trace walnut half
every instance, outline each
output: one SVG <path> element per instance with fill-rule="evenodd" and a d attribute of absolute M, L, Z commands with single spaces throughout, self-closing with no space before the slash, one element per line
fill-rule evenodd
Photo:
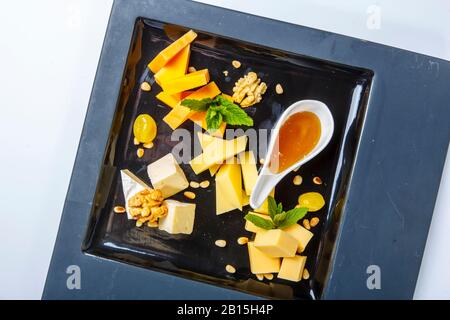
<path fill-rule="evenodd" d="M 262 95 L 267 91 L 267 85 L 259 79 L 255 72 L 249 72 L 248 74 L 238 80 L 235 84 L 233 91 L 233 101 L 240 104 L 244 108 L 249 107 L 255 104 L 260 102 L 262 99 Z"/>

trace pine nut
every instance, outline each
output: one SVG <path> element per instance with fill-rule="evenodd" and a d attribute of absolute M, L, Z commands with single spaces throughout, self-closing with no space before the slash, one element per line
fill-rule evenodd
<path fill-rule="evenodd" d="M 142 221 L 138 220 L 136 222 L 136 227 L 142 227 L 143 223 Z"/>
<path fill-rule="evenodd" d="M 233 67 L 236 68 L 236 69 L 241 67 L 241 62 L 237 60 L 233 60 L 232 63 Z"/>
<path fill-rule="evenodd" d="M 143 82 L 141 85 L 141 90 L 144 91 L 148 92 L 151 91 L 151 85 L 147 82 Z"/>
<path fill-rule="evenodd" d="M 215 243 L 216 246 L 221 247 L 221 248 L 226 247 L 227 243 L 225 240 L 216 240 Z"/>
<path fill-rule="evenodd" d="M 310 226 L 309 220 L 308 219 L 304 219 L 303 222 L 303 226 L 308 230 L 310 230 L 311 227 Z"/>
<path fill-rule="evenodd" d="M 228 77 L 229 73 L 226 69 L 225 71 L 223 71 L 224 76 L 227 77 Z"/>
<path fill-rule="evenodd" d="M 264 275 L 262 274 L 256 274 L 256 278 L 260 281 L 263 281 L 264 279 Z"/>
<path fill-rule="evenodd" d="M 308 280 L 310 277 L 309 271 L 305 268 L 303 271 L 303 275 L 302 276 L 304 280 Z"/>
<path fill-rule="evenodd" d="M 237 239 L 237 243 L 240 245 L 244 245 L 248 243 L 249 239 L 246 237 L 241 237 Z"/>
<path fill-rule="evenodd" d="M 282 84 L 277 84 L 275 89 L 277 94 L 283 94 L 284 91 L 282 86 L 280 85 Z"/>
<path fill-rule="evenodd" d="M 144 150 L 143 148 L 139 148 L 137 151 L 137 154 L 138 158 L 142 158 L 144 155 Z"/>
<path fill-rule="evenodd" d="M 310 221 L 310 226 L 313 227 L 317 226 L 320 220 L 318 217 L 313 217 Z"/>
<path fill-rule="evenodd" d="M 134 138 L 134 142 L 133 140 L 134 145 L 139 145 L 140 144 L 139 140 L 135 137 Z"/>
<path fill-rule="evenodd" d="M 231 265 L 226 265 L 226 266 L 225 268 L 228 273 L 234 274 L 236 271 L 235 267 Z"/>
<path fill-rule="evenodd" d="M 200 187 L 204 189 L 209 187 L 210 185 L 210 181 L 206 180 L 204 181 L 203 181 L 200 183 Z"/>
<path fill-rule="evenodd" d="M 195 67 L 191 66 L 188 68 L 188 72 L 191 73 L 192 73 L 197 71 Z"/>
<path fill-rule="evenodd" d="M 126 212 L 126 209 L 124 207 L 120 206 L 115 206 L 117 207 L 113 207 L 115 208 L 113 209 L 115 213 L 120 214 L 122 214 Z"/>
<path fill-rule="evenodd" d="M 184 196 L 187 198 L 192 200 L 196 198 L 196 194 L 192 192 L 188 191 L 186 191 L 185 193 L 184 191 Z"/>
<path fill-rule="evenodd" d="M 260 164 L 263 165 L 264 165 L 265 161 L 264 157 L 263 159 L 262 157 L 259 161 Z"/>
<path fill-rule="evenodd" d="M 296 185 L 297 185 L 297 186 L 302 184 L 302 180 L 303 180 L 301 176 L 300 175 L 296 175 L 293 180 L 293 184 Z"/>

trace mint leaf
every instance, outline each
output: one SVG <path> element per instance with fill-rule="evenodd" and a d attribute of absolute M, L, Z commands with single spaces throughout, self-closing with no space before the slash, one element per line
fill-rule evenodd
<path fill-rule="evenodd" d="M 185 106 L 195 111 L 207 111 L 209 107 L 213 104 L 213 100 L 210 98 L 205 98 L 201 100 L 189 99 L 185 99 L 181 101 L 181 105 Z"/>
<path fill-rule="evenodd" d="M 275 228 L 276 227 L 272 221 L 268 219 L 265 219 L 255 215 L 251 214 L 247 214 L 244 218 L 249 221 L 251 222 L 256 226 L 266 230 L 270 230 Z"/>
<path fill-rule="evenodd" d="M 217 130 L 220 126 L 223 120 L 222 114 L 220 112 L 217 108 L 219 107 L 210 107 L 207 112 L 206 117 L 206 119 L 207 129 L 213 131 Z"/>
<path fill-rule="evenodd" d="M 223 104 L 221 104 L 223 108 L 222 107 L 221 112 L 223 116 L 224 121 L 228 124 L 233 125 L 238 125 L 253 126 L 253 119 L 249 116 L 248 116 L 246 112 L 238 106 L 232 103 L 227 100 L 227 103 Z M 219 100 L 222 101 L 227 99 L 223 98 Z"/>
<path fill-rule="evenodd" d="M 278 228 L 283 229 L 295 224 L 307 214 L 308 210 L 308 209 L 303 207 L 301 208 L 295 208 L 286 212 L 286 214 L 285 218 L 278 226 Z"/>
<path fill-rule="evenodd" d="M 274 220 L 275 215 L 278 213 L 280 213 L 277 209 L 277 205 L 274 198 L 271 196 L 269 196 L 268 199 L 268 208 L 269 214 L 272 220 Z"/>

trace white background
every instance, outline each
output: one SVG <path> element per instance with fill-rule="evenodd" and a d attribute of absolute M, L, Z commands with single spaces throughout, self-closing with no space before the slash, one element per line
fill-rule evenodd
<path fill-rule="evenodd" d="M 25 299 L 40 299 L 59 223 L 60 218 L 102 44 L 113 0 L 20 0 L 12 1 L 0 0 L 0 213 L 2 218 L 0 228 L 0 298 Z M 205 2 L 212 3 L 242 11 L 365 39 L 439 57 L 450 60 L 450 1 L 396 0 L 270 0 L 210 0 Z M 450 217 L 447 213 L 450 206 L 450 164 L 447 162 L 415 294 L 416 298 L 450 298 L 450 254 L 448 247 L 450 240 Z M 373 22 L 373 9 L 380 9 L 380 29 Z"/>

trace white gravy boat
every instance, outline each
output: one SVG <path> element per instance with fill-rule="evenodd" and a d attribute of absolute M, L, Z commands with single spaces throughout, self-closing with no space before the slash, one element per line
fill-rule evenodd
<path fill-rule="evenodd" d="M 283 113 L 271 133 L 271 137 L 266 156 L 266 160 L 260 172 L 250 198 L 250 206 L 255 209 L 260 207 L 276 185 L 290 172 L 298 168 L 319 154 L 328 144 L 332 137 L 334 130 L 334 119 L 328 107 L 322 102 L 315 100 L 303 100 L 294 103 L 287 109 Z M 270 159 L 281 127 L 290 116 L 299 112 L 309 112 L 313 113 L 319 118 L 321 127 L 321 135 L 317 144 L 311 152 L 290 167 L 283 171 L 278 173 L 274 173 L 269 169 Z"/>

